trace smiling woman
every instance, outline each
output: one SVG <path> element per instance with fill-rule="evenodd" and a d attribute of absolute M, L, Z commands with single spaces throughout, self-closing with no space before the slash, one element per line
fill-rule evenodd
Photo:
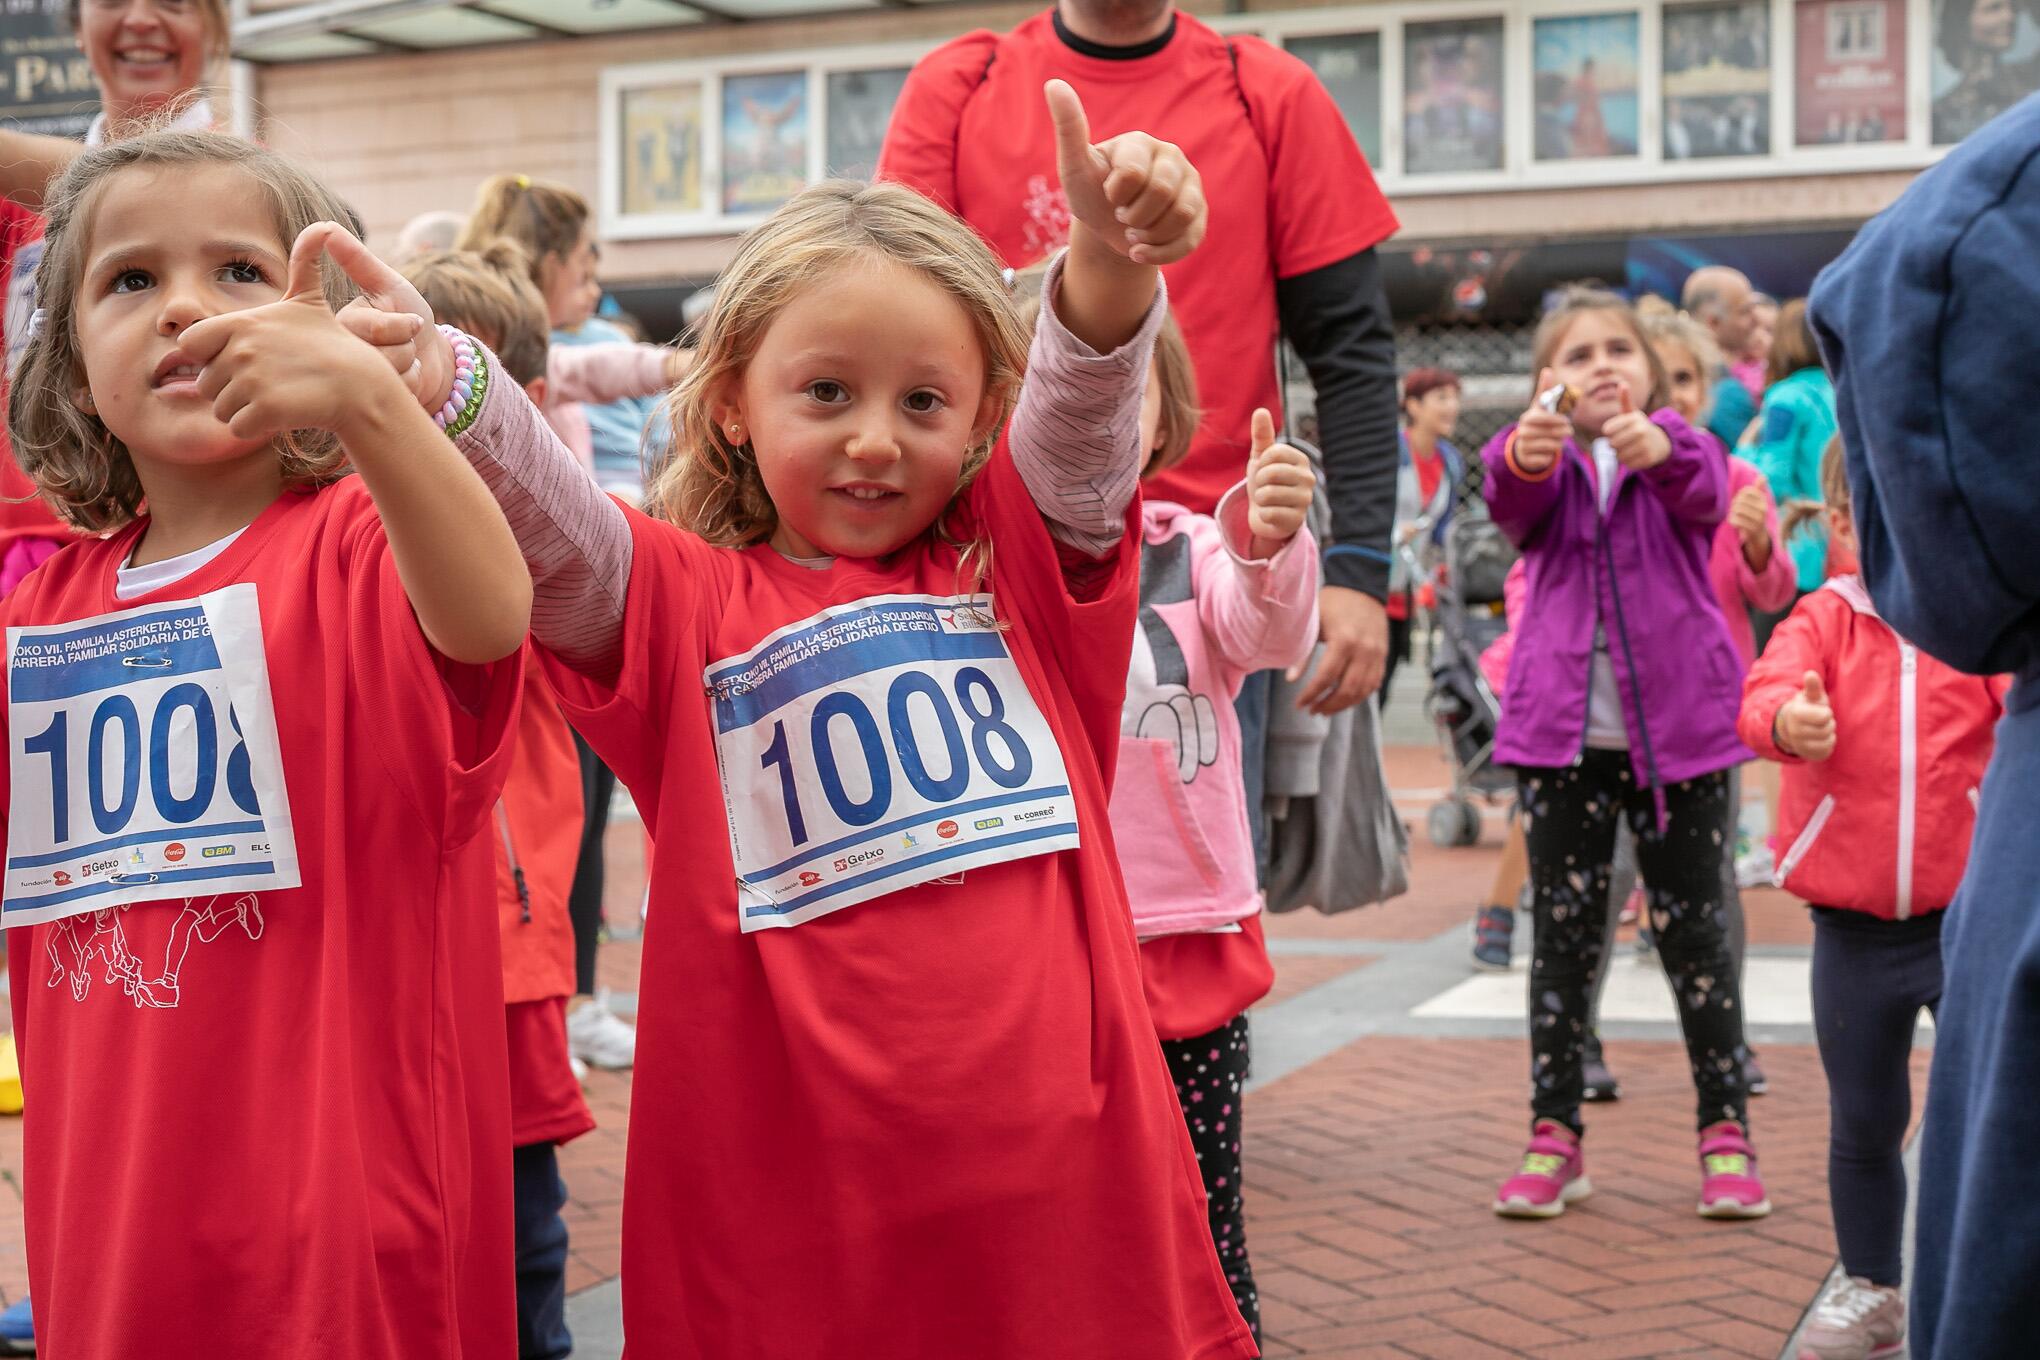
<path fill-rule="evenodd" d="M 88 131 L 85 145 L 96 145 L 170 117 L 186 128 L 211 128 L 214 119 L 203 95 L 209 75 L 226 57 L 231 30 L 225 0 L 69 0 L 68 18 L 101 90 L 102 110 Z M 82 150 L 79 143 L 66 139 L 0 130 L 0 277 L 5 287 L 0 333 L 10 379 L 28 341 L 34 309 L 34 277 L 43 253 L 43 221 L 37 214 L 48 186 Z M 7 455 L 0 458 L 0 597 L 69 537 Z"/>

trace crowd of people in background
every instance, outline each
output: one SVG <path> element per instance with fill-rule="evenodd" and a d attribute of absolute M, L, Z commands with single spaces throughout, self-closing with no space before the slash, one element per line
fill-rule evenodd
<path fill-rule="evenodd" d="M 0 1343 L 85 1356 L 187 1353 L 565 1356 L 566 1196 L 556 1149 L 591 1129 L 586 1068 L 637 1069 L 623 1224 L 624 1327 L 648 1355 L 1041 1356 L 1084 1351 L 1142 1360 L 1260 1353 L 1242 1177 L 1251 1008 L 1274 982 L 1261 920 L 1281 751 L 1321 772 L 1377 763 L 1369 704 L 1416 683 L 1460 534 L 1483 524 L 1520 554 L 1491 602 L 1507 629 L 1479 658 L 1495 761 L 1518 788 L 1498 874 L 1473 923 L 1475 965 L 1509 969 L 1527 915 L 1528 1143 L 1490 1205 L 1499 1216 L 1551 1220 L 1590 1194 L 1583 1106 L 1621 1096 L 1598 1026 L 1618 925 L 1633 919 L 1671 984 L 1693 1082 L 1699 1215 L 1741 1221 L 1771 1213 L 1750 1114 L 1768 1079 L 1747 1038 L 1743 887 L 1775 882 L 1812 907 L 1814 1025 L 1831 1101 L 1829 1188 L 1844 1275 L 1813 1311 L 1801 1357 L 1866 1360 L 1902 1342 L 1908 1059 L 1921 1006 L 1944 1018 L 1929 1107 L 1915 1354 L 2001 1356 L 2033 1254 L 2012 1224 L 2035 1069 L 2019 969 L 2037 949 L 2017 806 L 2034 754 L 2012 675 L 2032 666 L 2029 490 L 1992 455 L 2033 385 L 2016 336 L 1937 305 L 2031 296 L 2040 100 L 2031 98 L 1930 172 L 1803 298 L 1776 302 L 1726 266 L 1695 269 L 1675 303 L 1582 283 L 1548 300 L 1516 418 L 1472 458 L 1457 447 L 1462 376 L 1398 366 L 1378 253 L 1398 224 L 1335 105 L 1300 60 L 1156 3 L 1079 1 L 938 47 L 905 84 L 874 181 L 810 187 L 743 239 L 685 344 L 650 344 L 604 302 L 591 209 L 576 191 L 508 170 L 380 246 L 308 168 L 226 133 L 204 96 L 230 31 L 222 0 L 73 0 L 70 16 L 106 101 L 84 144 L 0 133 L 10 456 L 0 460 L 0 585 L 10 637 L 9 974 L 26 1104 L 25 1201 L 32 1293 L 0 1318 Z M 609 810 L 621 780 L 644 820 L 648 865 L 639 1029 L 599 985 Z M 1278 333 L 1316 389 L 1317 449 L 1284 421 Z M 1956 345 L 1972 366 L 1916 383 L 1893 344 Z M 109 733 L 127 733 L 125 785 L 107 789 Z M 1939 619 L 1943 575 L 1974 587 Z"/>

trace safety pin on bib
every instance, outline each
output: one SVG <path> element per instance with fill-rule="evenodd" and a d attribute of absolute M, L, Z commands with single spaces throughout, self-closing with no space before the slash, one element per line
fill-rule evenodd
<path fill-rule="evenodd" d="M 121 663 L 124 667 L 135 668 L 166 669 L 174 667 L 175 661 L 167 657 L 161 658 L 122 656 Z"/>
<path fill-rule="evenodd" d="M 160 875 L 155 873 L 135 875 L 116 874 L 109 875 L 109 881 L 122 884 L 144 884 L 156 882 L 160 879 Z"/>

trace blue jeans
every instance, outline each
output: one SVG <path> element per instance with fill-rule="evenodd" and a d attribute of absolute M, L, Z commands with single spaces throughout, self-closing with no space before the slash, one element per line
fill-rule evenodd
<path fill-rule="evenodd" d="M 556 1146 L 548 1141 L 514 1149 L 515 1254 L 519 1360 L 563 1360 L 572 1353 L 572 1338 L 565 1321 L 565 1269 L 568 1252 L 568 1232 L 560 1211 L 566 1203 L 566 1189 L 558 1171 Z"/>

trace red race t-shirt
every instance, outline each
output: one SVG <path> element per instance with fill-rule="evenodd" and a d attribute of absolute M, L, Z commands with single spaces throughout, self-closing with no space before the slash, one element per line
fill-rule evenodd
<path fill-rule="evenodd" d="M 963 217 L 1015 268 L 1039 260 L 1067 242 L 1069 213 L 1057 178 L 1053 131 L 1041 88 L 1050 77 L 1069 80 L 1083 100 L 1095 141 L 1138 129 L 1179 145 L 1206 184 L 1210 216 L 1206 240 L 1189 258 L 1165 269 L 1172 307 L 1195 362 L 1205 419 L 1185 461 L 1151 481 L 1149 493 L 1207 514 L 1242 474 L 1249 449 L 1251 413 L 1258 406 L 1282 412 L 1273 352 L 1279 332 L 1275 283 L 1343 260 L 1388 238 L 1399 225 L 1335 104 L 1306 64 L 1254 37 L 1227 38 L 1179 11 L 1173 37 L 1158 53 L 1125 60 L 1080 55 L 1058 36 L 1047 12 L 1002 35 L 974 32 L 937 49 L 914 67 L 893 112 L 877 173 L 919 189 Z"/>
<path fill-rule="evenodd" d="M 959 589 L 957 549 L 923 539 L 881 562 L 843 560 L 813 571 L 762 547 L 726 551 L 636 514 L 620 678 L 602 685 L 547 661 L 568 715 L 634 794 L 654 838 L 623 1222 L 623 1316 L 634 1353 L 674 1360 L 881 1356 L 894 1360 L 1036 1360 L 1057 1354 L 1168 1360 L 1256 1355 L 1214 1257 L 1196 1165 L 1141 993 L 1137 945 L 1110 841 L 1106 789 L 1136 616 L 1139 520 L 1080 599 L 1070 594 L 1040 515 L 1002 447 L 952 517 L 959 538 L 995 541 L 989 607 Z"/>
<path fill-rule="evenodd" d="M 8 727 L 15 780 L 9 789 L 9 855 L 18 856 L 60 787 L 87 784 L 101 859 L 37 892 L 78 894 L 141 859 L 197 894 L 107 907 L 12 930 L 8 960 L 25 1090 L 25 1219 L 37 1338 L 45 1354 L 78 1357 L 342 1356 L 493 1360 L 515 1352 L 509 1102 L 491 822 L 519 702 L 521 661 L 476 669 L 440 659 L 422 635 L 367 491 L 352 477 L 314 492 L 286 492 L 217 558 L 178 582 L 133 601 L 114 598 L 116 573 L 143 527 L 70 545 L 6 601 L 8 627 L 56 624 L 231 595 L 259 617 L 260 633 L 163 634 L 118 656 L 79 657 L 70 728 L 68 760 L 45 744 L 34 656 L 10 647 Z M 267 829 L 250 837 L 209 818 L 166 835 L 133 829 L 139 816 L 189 821 L 185 779 L 216 790 L 249 779 L 249 744 L 270 707 L 285 798 L 256 793 Z M 187 646 L 253 657 L 237 676 L 266 667 L 268 702 L 215 708 L 191 682 L 180 701 L 148 692 L 184 672 Z M 282 858 L 289 834 L 303 887 L 209 892 L 205 883 Z M 103 773 L 118 753 L 130 756 L 127 779 Z"/>

